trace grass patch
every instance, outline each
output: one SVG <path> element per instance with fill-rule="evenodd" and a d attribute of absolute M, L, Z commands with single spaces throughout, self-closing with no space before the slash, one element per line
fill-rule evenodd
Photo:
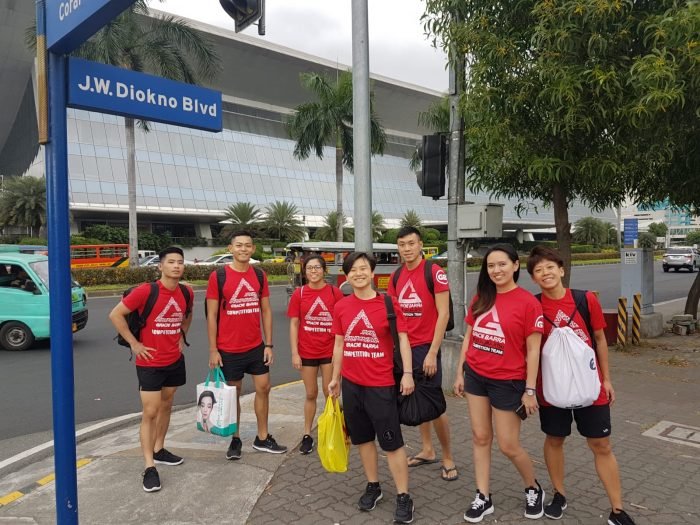
<path fill-rule="evenodd" d="M 691 366 L 689 361 L 675 355 L 671 357 L 664 359 L 657 359 L 653 361 L 659 364 L 665 366 L 680 368 L 686 368 Z"/>

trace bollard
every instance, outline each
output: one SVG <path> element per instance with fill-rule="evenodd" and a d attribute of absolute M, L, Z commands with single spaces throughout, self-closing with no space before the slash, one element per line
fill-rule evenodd
<path fill-rule="evenodd" d="M 633 311 L 632 334 L 632 344 L 637 345 L 640 343 L 641 305 L 641 293 L 636 293 L 633 297 Z"/>
<path fill-rule="evenodd" d="M 627 297 L 620 297 L 618 300 L 618 317 L 617 340 L 618 345 L 623 347 L 626 345 L 627 331 L 628 322 L 627 305 Z"/>

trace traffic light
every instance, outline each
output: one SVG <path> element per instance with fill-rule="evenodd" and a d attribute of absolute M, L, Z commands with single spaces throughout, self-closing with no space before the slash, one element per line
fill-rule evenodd
<path fill-rule="evenodd" d="M 447 136 L 437 134 L 433 135 L 423 136 L 422 151 L 422 167 L 418 182 L 422 191 L 422 195 L 431 197 L 436 200 L 445 195 L 446 170 L 447 158 Z"/>
<path fill-rule="evenodd" d="M 264 16 L 265 0 L 219 0 L 222 7 L 226 12 L 235 22 L 235 32 L 241 32 L 249 26 L 259 20 L 258 31 L 259 35 L 264 35 Z"/>

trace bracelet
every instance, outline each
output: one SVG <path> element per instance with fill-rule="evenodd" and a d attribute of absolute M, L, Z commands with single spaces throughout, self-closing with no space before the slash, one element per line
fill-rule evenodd
<path fill-rule="evenodd" d="M 405 375 L 409 374 L 407 375 L 413 375 L 413 373 L 412 372 L 408 372 L 404 371 L 403 374 Z"/>
<path fill-rule="evenodd" d="M 271 344 L 265 344 L 265 346 L 264 344 L 265 348 L 272 348 L 275 346 Z"/>

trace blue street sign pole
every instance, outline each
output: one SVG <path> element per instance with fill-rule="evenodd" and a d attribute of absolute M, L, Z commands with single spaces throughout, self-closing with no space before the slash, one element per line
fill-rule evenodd
<path fill-rule="evenodd" d="M 70 244 L 67 151 L 66 92 L 67 60 L 65 56 L 49 52 L 48 68 L 49 78 L 49 104 L 50 140 L 46 148 L 47 212 L 49 259 L 51 360 L 56 506 L 57 524 L 62 525 L 77 525 L 78 519 L 74 390 L 74 378 L 70 255 Z"/>

